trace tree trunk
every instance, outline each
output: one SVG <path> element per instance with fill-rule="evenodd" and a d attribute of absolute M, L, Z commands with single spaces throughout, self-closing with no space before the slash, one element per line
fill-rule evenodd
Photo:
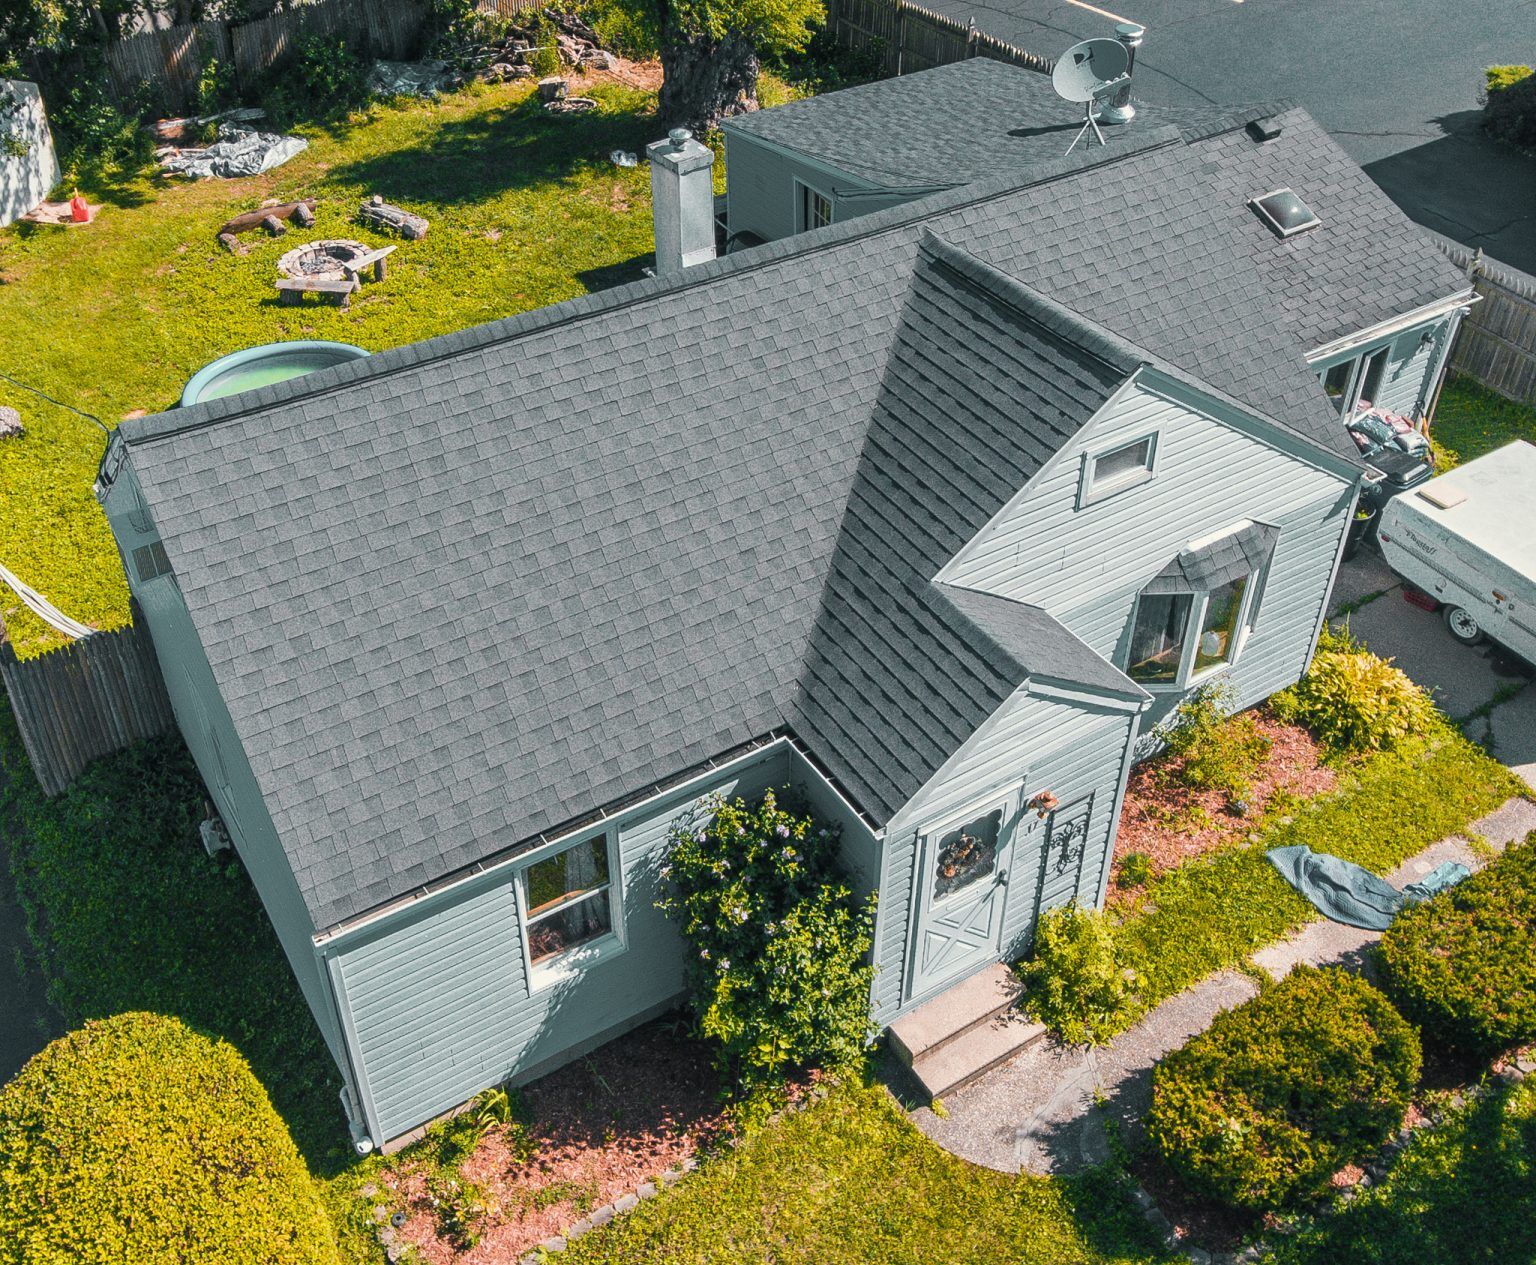
<path fill-rule="evenodd" d="M 700 134 L 727 116 L 756 110 L 760 63 L 751 41 L 733 34 L 719 41 L 674 30 L 666 31 L 660 45 L 664 80 L 659 94 L 658 111 L 661 121 L 668 126 L 685 126 Z"/>

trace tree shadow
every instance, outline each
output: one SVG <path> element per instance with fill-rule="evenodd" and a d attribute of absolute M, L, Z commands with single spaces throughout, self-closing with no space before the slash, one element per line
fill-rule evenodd
<path fill-rule="evenodd" d="M 652 115 L 639 115 L 600 95 L 600 109 L 585 114 L 551 115 L 533 95 L 502 107 L 443 122 L 416 146 L 333 166 L 327 176 L 331 182 L 355 185 L 381 194 L 389 201 L 416 201 L 445 205 L 477 202 L 504 192 L 550 184 L 589 167 L 609 165 L 612 150 L 640 153 L 659 129 Z"/>
<path fill-rule="evenodd" d="M 1365 165 L 1363 169 L 1414 221 L 1472 247 L 1481 247 L 1493 258 L 1527 272 L 1536 270 L 1536 159 L 1489 138 L 1481 128 L 1481 111 L 1460 111 L 1434 120 L 1446 134 L 1440 138 Z"/>

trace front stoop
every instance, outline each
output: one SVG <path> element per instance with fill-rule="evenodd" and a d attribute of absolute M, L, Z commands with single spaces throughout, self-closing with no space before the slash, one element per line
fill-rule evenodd
<path fill-rule="evenodd" d="M 1015 1007 L 1022 988 L 1017 978 L 1006 966 L 996 964 L 968 978 L 894 1023 L 889 1030 L 890 1049 L 909 1067 L 930 1097 L 939 1100 L 1030 1047 L 1045 1035 L 1044 1026 L 1027 1020 Z"/>

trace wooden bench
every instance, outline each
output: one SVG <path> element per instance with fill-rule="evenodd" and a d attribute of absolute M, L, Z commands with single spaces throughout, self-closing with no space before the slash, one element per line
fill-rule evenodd
<path fill-rule="evenodd" d="M 382 282 L 386 276 L 386 258 L 398 248 L 394 245 L 390 245 L 342 263 L 342 268 L 347 277 L 360 284 L 361 280 L 361 273 L 371 266 L 373 269 L 375 282 Z"/>
<path fill-rule="evenodd" d="M 279 302 L 289 307 L 299 304 L 306 293 L 314 292 L 329 296 L 340 309 L 345 310 L 349 307 L 351 295 L 360 287 L 355 275 L 342 280 L 335 280 L 307 277 L 279 279 L 275 284 L 279 294 Z"/>

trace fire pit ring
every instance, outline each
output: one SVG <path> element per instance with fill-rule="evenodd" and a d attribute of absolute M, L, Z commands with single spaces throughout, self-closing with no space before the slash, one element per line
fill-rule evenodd
<path fill-rule="evenodd" d="M 372 248 L 361 242 L 348 239 L 332 239 L 310 242 L 286 252 L 277 263 L 278 270 L 284 277 L 339 281 L 345 278 L 344 266 L 370 253 Z"/>

